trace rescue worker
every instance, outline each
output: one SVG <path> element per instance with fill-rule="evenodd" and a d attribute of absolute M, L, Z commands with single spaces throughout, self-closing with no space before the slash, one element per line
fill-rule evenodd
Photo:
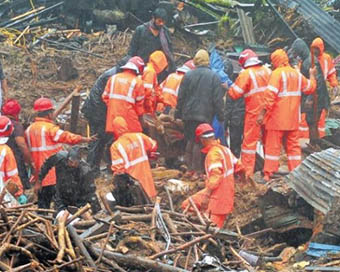
<path fill-rule="evenodd" d="M 155 197 L 157 193 L 155 187 L 151 172 L 148 156 L 153 157 L 157 148 L 157 144 L 154 140 L 142 133 L 134 133 L 129 131 L 127 123 L 123 117 L 116 117 L 112 124 L 116 141 L 112 144 L 111 148 L 112 170 L 114 174 L 121 174 L 125 173 L 130 175 L 141 183 L 142 186 L 146 193 L 151 199 Z"/>
<path fill-rule="evenodd" d="M 52 101 L 47 98 L 39 98 L 34 103 L 34 109 L 37 113 L 35 120 L 25 131 L 25 136 L 31 155 L 35 172 L 35 183 L 34 188 L 38 195 L 38 208 L 50 208 L 50 204 L 55 192 L 56 176 L 54 168 L 49 171 L 45 178 L 41 181 L 38 180 L 38 175 L 42 166 L 46 159 L 60 151 L 62 148 L 61 143 L 70 144 L 72 145 L 80 143 L 87 143 L 95 139 L 95 137 L 86 138 L 63 130 L 53 123 L 53 115 L 54 109 Z"/>
<path fill-rule="evenodd" d="M 32 166 L 32 161 L 30 152 L 25 139 L 24 127 L 19 120 L 19 115 L 21 111 L 21 106 L 17 101 L 13 99 L 8 99 L 2 107 L 2 114 L 8 117 L 11 121 L 14 129 L 8 140 L 7 144 L 12 150 L 16 160 L 19 176 L 22 183 L 24 189 L 29 189 L 30 187 L 28 171 L 25 164 L 31 168 Z"/>
<path fill-rule="evenodd" d="M 8 89 L 7 80 L 3 71 L 2 63 L 0 61 L 0 107 L 3 103 L 3 102 L 7 100 L 8 94 Z"/>
<path fill-rule="evenodd" d="M 89 143 L 88 148 L 88 154 L 87 161 L 91 167 L 94 171 L 95 175 L 98 176 L 100 172 L 100 164 L 104 154 L 104 159 L 110 167 L 107 168 L 111 169 L 110 151 L 109 150 L 111 144 L 113 140 L 113 137 L 111 133 L 105 133 L 106 120 L 107 108 L 105 104 L 102 99 L 102 95 L 105 89 L 108 79 L 121 71 L 120 67 L 126 64 L 127 61 L 132 57 L 126 56 L 115 66 L 106 71 L 97 79 L 88 96 L 81 110 L 88 122 L 90 130 L 90 135 L 97 135 L 97 140 Z"/>
<path fill-rule="evenodd" d="M 80 149 L 79 146 L 74 146 L 68 151 L 60 151 L 47 159 L 42 166 L 39 175 L 39 180 L 43 180 L 48 173 L 54 167 L 56 171 L 56 189 L 55 200 L 57 213 L 66 210 L 68 206 L 75 206 L 79 208 L 89 203 L 91 204 L 92 213 L 94 214 L 101 209 L 96 193 L 96 189 L 93 172 L 88 164 L 81 159 Z"/>
<path fill-rule="evenodd" d="M 279 161 L 282 143 L 285 143 L 285 149 L 287 154 L 289 171 L 291 171 L 301 163 L 301 148 L 299 144 L 299 119 L 300 113 L 301 93 L 310 94 L 314 92 L 316 87 L 315 73 L 315 69 L 310 69 L 310 81 L 295 69 L 289 65 L 288 55 L 284 50 L 278 49 L 272 53 L 271 60 L 274 70 L 270 77 L 269 82 L 264 94 L 264 107 L 260 112 L 257 121 L 259 125 L 263 124 L 264 118 L 266 114 L 265 123 L 265 146 L 264 181 L 269 181 L 273 173 L 277 171 L 279 167 Z"/>
<path fill-rule="evenodd" d="M 218 228 L 222 228 L 228 214 L 232 212 L 234 204 L 234 173 L 238 172 L 242 170 L 242 166 L 228 148 L 220 144 L 218 140 L 215 139 L 214 131 L 210 124 L 202 123 L 197 127 L 195 132 L 196 138 L 196 142 L 200 141 L 203 146 L 202 152 L 206 154 L 205 163 L 205 174 L 206 172 L 205 188 L 191 197 L 198 209 L 210 216 L 211 221 L 215 223 Z M 182 203 L 182 209 L 184 209 L 190 204 L 188 199 Z"/>
<path fill-rule="evenodd" d="M 333 88 L 333 93 L 335 96 L 338 92 L 338 86 L 339 84 L 337 78 L 337 74 L 334 63 L 332 58 L 329 54 L 325 53 L 324 43 L 322 39 L 318 37 L 318 38 L 314 39 L 311 46 L 311 50 L 313 50 L 314 56 L 316 56 L 323 72 L 324 80 L 329 83 L 330 87 Z M 321 138 L 325 136 L 325 126 L 328 109 L 322 109 L 322 110 L 318 124 L 319 135 L 320 137 Z"/>
<path fill-rule="evenodd" d="M 189 178 L 196 179 L 200 177 L 203 173 L 203 163 L 199 145 L 195 141 L 195 131 L 198 126 L 203 123 L 212 123 L 214 116 L 217 116 L 217 120 L 220 122 L 224 121 L 224 104 L 223 99 L 224 93 L 219 76 L 209 68 L 209 53 L 205 50 L 199 50 L 194 57 L 194 62 L 196 69 L 188 72 L 184 76 L 179 89 L 177 106 L 176 107 L 175 118 L 182 119 L 184 123 L 184 133 L 187 143 L 185 153 L 185 162 L 188 168 L 188 172 L 184 175 Z"/>
<path fill-rule="evenodd" d="M 9 138 L 12 133 L 14 129 L 13 125 L 11 121 L 8 117 L 4 116 L 0 116 L 0 174 L 2 179 L 5 184 L 10 181 L 14 183 L 16 188 L 15 196 L 20 204 L 27 204 L 27 198 L 24 194 L 23 187 L 19 176 L 15 157 L 10 147 L 6 143 L 8 142 Z"/>
<path fill-rule="evenodd" d="M 138 75 L 143 73 L 144 67 L 144 61 L 139 57 L 132 57 L 125 65 L 120 68 L 124 71 L 111 77 L 107 83 L 102 98 L 107 107 L 106 128 L 107 133 L 114 133 L 112 122 L 117 116 L 123 116 L 128 125 L 128 130 L 131 132 L 141 132 L 142 130 L 141 119 L 144 112 L 144 89 L 142 80 Z"/>
<path fill-rule="evenodd" d="M 240 54 L 239 61 L 240 64 L 243 69 L 232 86 L 231 87 L 228 92 L 229 96 L 233 99 L 238 99 L 244 96 L 245 102 L 245 108 L 244 131 L 241 153 L 241 161 L 246 170 L 246 176 L 249 177 L 253 176 L 254 172 L 257 144 L 261 137 L 261 127 L 256 124 L 257 117 L 262 108 L 264 100 L 264 90 L 266 89 L 271 73 L 270 69 L 262 65 L 262 62 L 254 51 L 250 49 L 246 49 Z"/>
<path fill-rule="evenodd" d="M 143 24 L 137 27 L 132 38 L 128 52 L 128 55 L 133 56 L 137 56 L 141 57 L 146 64 L 148 62 L 152 53 L 159 50 L 163 52 L 166 56 L 170 68 L 169 72 L 173 72 L 175 69 L 175 64 L 173 54 L 173 50 L 169 31 L 164 25 L 167 18 L 167 13 L 165 9 L 161 8 L 158 8 L 153 12 L 151 21 Z"/>
<path fill-rule="evenodd" d="M 314 97 L 311 95 L 308 96 L 304 95 L 302 97 L 301 112 L 306 114 L 306 121 L 308 125 L 310 143 L 315 144 L 319 138 L 318 125 L 321 113 L 323 109 L 328 109 L 330 104 L 329 96 L 321 67 L 316 57 L 315 56 L 314 61 L 316 69 L 317 93 L 317 104 L 315 108 L 314 103 Z M 306 43 L 303 40 L 298 38 L 294 41 L 290 50 L 292 57 L 299 58 L 301 62 L 300 69 L 301 73 L 306 77 L 308 77 L 309 69 L 312 67 L 310 50 Z M 314 115 L 314 110 L 316 107 L 316 112 Z"/>
<path fill-rule="evenodd" d="M 145 91 L 145 95 L 144 108 L 146 113 L 154 114 L 156 110 L 158 103 L 163 103 L 163 99 L 162 95 L 158 81 L 157 76 L 165 70 L 168 64 L 165 54 L 161 51 L 155 51 L 150 55 L 149 62 L 144 70 L 142 78 L 144 85 Z"/>
<path fill-rule="evenodd" d="M 157 111 L 160 112 L 166 111 L 164 112 L 168 113 L 171 109 L 175 109 L 177 104 L 178 92 L 180 84 L 185 74 L 186 73 L 191 70 L 195 69 L 195 64 L 194 66 L 193 60 L 190 60 L 176 70 L 176 72 L 172 73 L 162 82 L 160 86 L 162 94 L 163 99 L 163 103 L 159 103 L 157 107 Z"/>

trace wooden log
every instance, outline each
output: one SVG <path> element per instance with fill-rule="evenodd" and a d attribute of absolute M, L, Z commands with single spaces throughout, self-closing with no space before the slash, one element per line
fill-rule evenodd
<path fill-rule="evenodd" d="M 203 218 L 202 217 L 202 216 L 196 205 L 190 196 L 188 199 L 190 203 L 190 204 L 194 210 L 199 220 L 202 225 L 206 225 L 206 224 Z"/>
<path fill-rule="evenodd" d="M 82 87 L 81 85 L 78 85 L 69 96 L 67 96 L 63 102 L 53 113 L 53 119 L 55 119 L 66 107 L 71 101 L 74 95 L 78 94 Z"/>
<path fill-rule="evenodd" d="M 167 186 L 164 186 L 164 188 L 166 192 L 169 202 L 170 209 L 173 213 L 174 211 L 173 203 L 172 199 L 171 194 Z"/>
<path fill-rule="evenodd" d="M 208 239 L 214 236 L 211 234 L 206 234 L 206 235 L 193 239 L 193 240 L 179 246 L 175 248 L 158 253 L 153 255 L 149 257 L 152 261 L 153 260 L 162 256 L 174 253 L 181 250 L 185 249 L 194 245 L 200 242 Z"/>
<path fill-rule="evenodd" d="M 65 225 L 67 226 L 68 225 L 77 218 L 81 216 L 81 215 L 85 213 L 90 209 L 91 209 L 91 206 L 88 202 L 85 206 L 79 209 L 78 210 L 78 211 L 67 220 Z"/>
<path fill-rule="evenodd" d="M 69 232 L 70 235 L 74 241 L 77 247 L 78 247 L 82 254 L 85 258 L 90 267 L 97 269 L 96 265 L 91 257 L 83 243 L 83 240 L 80 238 L 75 229 L 72 225 L 68 225 L 67 228 Z"/>
<path fill-rule="evenodd" d="M 111 222 L 109 229 L 109 230 L 106 237 L 105 241 L 102 247 L 102 249 L 98 258 L 95 263 L 98 263 L 96 264 L 100 263 L 103 256 L 104 251 L 108 242 L 109 242 L 109 239 L 112 234 L 114 229 L 113 230 L 113 225 Z"/>
<path fill-rule="evenodd" d="M 188 272 L 188 271 L 180 268 L 176 268 L 172 266 L 155 261 L 149 259 L 134 255 L 125 255 L 118 253 L 105 250 L 103 255 L 110 259 L 114 259 L 119 265 L 123 266 L 127 266 L 131 267 L 131 266 L 141 269 L 139 268 L 144 268 L 150 270 L 160 272 Z M 100 252 L 100 249 L 92 246 L 93 251 L 96 252 Z"/>
<path fill-rule="evenodd" d="M 69 214 L 67 210 L 62 217 L 58 220 L 58 237 L 59 251 L 56 260 L 57 263 L 62 263 L 63 261 L 64 256 L 66 248 L 65 229 L 65 223 Z"/>
<path fill-rule="evenodd" d="M 73 133 L 77 133 L 77 128 L 79 116 L 80 103 L 81 99 L 79 98 L 81 98 L 79 92 L 72 97 L 71 120 L 70 123 L 70 131 Z"/>

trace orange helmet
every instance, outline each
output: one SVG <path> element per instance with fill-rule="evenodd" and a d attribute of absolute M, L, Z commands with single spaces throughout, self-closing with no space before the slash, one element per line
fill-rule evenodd
<path fill-rule="evenodd" d="M 21 107 L 17 100 L 13 99 L 8 99 L 2 107 L 2 113 L 5 115 L 18 116 L 21 110 Z"/>
<path fill-rule="evenodd" d="M 190 60 L 186 62 L 183 64 L 184 65 L 180 67 L 176 70 L 179 72 L 187 73 L 188 71 L 193 70 L 196 68 L 194 63 L 193 60 Z"/>
<path fill-rule="evenodd" d="M 200 137 L 204 137 L 209 138 L 213 136 L 214 136 L 214 130 L 211 125 L 207 123 L 203 123 L 198 126 L 195 131 L 196 139 L 195 139 L 197 143 L 199 142 L 200 138 Z"/>
<path fill-rule="evenodd" d="M 121 69 L 127 69 L 136 71 L 137 74 L 143 74 L 144 69 L 145 65 L 143 59 L 137 56 L 130 58 L 128 62 L 123 66 L 122 65 Z"/>
<path fill-rule="evenodd" d="M 8 138 L 12 133 L 14 129 L 14 128 L 11 121 L 8 117 L 4 116 L 0 116 L 0 144 L 5 144 L 8 140 Z"/>
<path fill-rule="evenodd" d="M 247 49 L 242 52 L 241 53 L 239 57 L 239 63 L 243 68 L 247 68 L 248 67 L 257 65 L 262 63 L 261 59 L 260 61 L 258 57 L 258 56 L 254 51 L 250 49 Z"/>
<path fill-rule="evenodd" d="M 51 100 L 47 98 L 38 98 L 34 103 L 34 111 L 41 112 L 54 109 L 54 108 L 53 104 Z"/>

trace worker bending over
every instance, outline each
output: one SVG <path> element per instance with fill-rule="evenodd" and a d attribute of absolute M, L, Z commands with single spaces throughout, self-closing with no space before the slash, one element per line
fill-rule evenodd
<path fill-rule="evenodd" d="M 144 190 L 151 199 L 155 197 L 157 193 L 155 187 L 149 162 L 149 156 L 151 157 L 155 155 L 154 153 L 157 149 L 157 144 L 154 140 L 142 133 L 137 133 L 129 132 L 127 123 L 123 117 L 116 117 L 113 121 L 112 125 L 116 141 L 112 144 L 111 148 L 112 170 L 114 174 L 118 174 L 127 173 L 140 182 Z"/>
<path fill-rule="evenodd" d="M 215 135 L 212 126 L 206 123 L 202 123 L 196 129 L 196 142 L 200 141 L 203 146 L 202 152 L 206 154 L 205 163 L 205 169 L 206 175 L 205 188 L 191 197 L 198 209 L 210 216 L 210 218 L 219 228 L 223 227 L 227 215 L 232 212 L 234 204 L 234 173 L 241 171 L 243 171 L 240 163 L 239 162 L 227 147 L 221 145 L 218 140 L 215 139 Z M 184 209 L 190 204 L 188 199 L 182 203 L 182 209 Z"/>

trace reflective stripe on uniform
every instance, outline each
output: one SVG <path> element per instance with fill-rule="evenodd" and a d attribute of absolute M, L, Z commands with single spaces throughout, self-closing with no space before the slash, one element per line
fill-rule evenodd
<path fill-rule="evenodd" d="M 143 84 L 144 88 L 152 89 L 153 88 L 153 84 L 149 83 L 145 83 Z"/>
<path fill-rule="evenodd" d="M 46 129 L 44 125 L 41 129 L 41 145 L 38 147 L 32 147 L 30 139 L 30 126 L 27 130 L 26 133 L 28 146 L 31 152 L 39 152 L 55 150 L 61 147 L 61 145 L 60 144 L 48 145 L 46 143 Z M 64 132 L 62 130 L 58 130 L 57 134 L 54 138 L 57 136 L 59 131 L 60 131 Z M 58 140 L 60 136 L 61 135 L 59 135 Z"/>
<path fill-rule="evenodd" d="M 135 103 L 135 99 L 134 98 L 119 94 L 114 94 L 110 93 L 109 98 L 112 99 L 122 100 L 130 103 Z"/>
<path fill-rule="evenodd" d="M 53 139 L 56 143 L 60 138 L 60 136 L 65 132 L 63 130 L 59 129 L 56 134 L 54 138 Z"/>
<path fill-rule="evenodd" d="M 128 156 L 123 146 L 120 144 L 119 143 L 117 147 L 119 152 L 123 158 L 124 161 L 122 162 L 125 162 L 125 169 L 127 169 L 130 167 L 142 162 L 147 161 L 148 161 L 148 157 L 145 151 L 144 144 L 143 140 L 140 135 L 137 135 L 138 141 L 139 141 L 142 153 L 142 156 L 134 160 L 130 161 L 129 160 Z M 120 163 L 122 163 L 121 161 Z"/>
<path fill-rule="evenodd" d="M 282 92 L 278 94 L 278 97 L 297 97 L 301 96 L 301 92 L 299 91 L 294 91 L 290 92 Z"/>
<path fill-rule="evenodd" d="M 168 93 L 177 97 L 177 91 L 173 89 L 165 87 L 166 88 L 164 88 L 161 90 L 165 93 Z"/>
<path fill-rule="evenodd" d="M 118 165 L 119 164 L 124 163 L 124 160 L 120 158 L 121 159 L 113 160 L 112 161 L 112 166 Z"/>
<path fill-rule="evenodd" d="M 234 83 L 235 84 L 232 84 L 231 88 L 235 90 L 236 92 L 240 94 L 244 94 L 244 90 Z"/>
<path fill-rule="evenodd" d="M 222 168 L 223 167 L 222 163 L 214 163 L 210 165 L 209 164 L 208 171 L 209 172 L 213 169 L 218 168 Z"/>
<path fill-rule="evenodd" d="M 324 78 L 326 81 L 328 74 L 328 63 L 327 59 L 324 59 Z"/>
<path fill-rule="evenodd" d="M 299 130 L 300 131 L 307 131 L 310 129 L 307 127 L 301 127 L 300 125 Z"/>
<path fill-rule="evenodd" d="M 301 160 L 301 156 L 299 155 L 295 156 L 288 156 L 288 160 Z"/>
<path fill-rule="evenodd" d="M 18 174 L 18 169 L 16 168 L 12 170 L 7 172 L 6 173 L 8 177 L 11 177 L 17 174 Z"/>
<path fill-rule="evenodd" d="M 266 153 L 265 158 L 265 159 L 270 160 L 278 161 L 280 157 L 278 156 L 276 156 L 268 155 Z"/>
<path fill-rule="evenodd" d="M 266 88 L 269 90 L 275 93 L 276 94 L 280 91 L 275 87 L 271 85 L 270 85 Z"/>
<path fill-rule="evenodd" d="M 256 154 L 256 150 L 252 150 L 242 149 L 241 152 L 247 154 Z"/>
<path fill-rule="evenodd" d="M 255 90 L 255 88 L 251 90 L 247 93 L 243 96 L 245 97 L 248 97 L 254 94 L 258 93 L 263 92 L 265 91 L 267 87 L 259 87 L 261 88 L 256 88 Z"/>

